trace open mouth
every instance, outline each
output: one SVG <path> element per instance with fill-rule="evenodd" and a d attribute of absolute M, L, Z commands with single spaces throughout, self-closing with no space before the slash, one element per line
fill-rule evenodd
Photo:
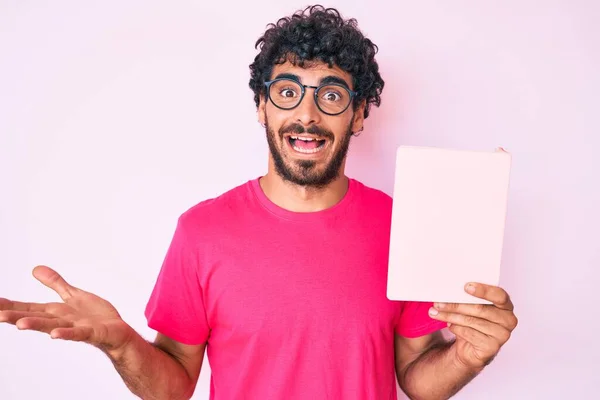
<path fill-rule="evenodd" d="M 291 135 L 287 137 L 287 139 L 293 149 L 298 152 L 306 154 L 312 154 L 316 153 L 320 151 L 324 148 L 327 141 L 326 139 L 323 139 L 311 137 L 307 137 Z"/>

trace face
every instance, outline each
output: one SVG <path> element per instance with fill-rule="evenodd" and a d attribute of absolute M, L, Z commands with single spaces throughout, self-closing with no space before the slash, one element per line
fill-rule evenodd
<path fill-rule="evenodd" d="M 362 128 L 363 118 L 363 106 L 354 111 L 353 103 L 340 115 L 329 115 L 321 111 L 314 100 L 314 88 L 305 88 L 306 93 L 299 106 L 287 110 L 278 108 L 269 100 L 263 97 L 259 109 L 259 119 L 265 126 L 272 164 L 277 174 L 283 179 L 296 185 L 319 188 L 328 185 L 342 173 L 352 134 Z M 316 63 L 304 68 L 287 63 L 274 66 L 271 79 L 294 76 L 302 85 L 317 86 L 323 82 L 333 82 L 342 83 L 352 90 L 352 80 L 350 75 L 337 67 L 330 68 L 324 63 Z M 271 91 L 271 97 L 291 98 L 301 95 L 296 86 L 275 86 Z M 335 100 L 335 92 L 322 90 L 317 95 L 324 100 L 320 104 Z"/>

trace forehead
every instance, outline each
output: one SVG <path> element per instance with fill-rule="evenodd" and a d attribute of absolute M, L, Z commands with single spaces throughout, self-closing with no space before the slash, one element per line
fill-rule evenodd
<path fill-rule="evenodd" d="M 304 67 L 293 65 L 291 62 L 287 61 L 282 64 L 276 64 L 273 68 L 271 77 L 272 79 L 281 74 L 292 74 L 296 75 L 300 78 L 300 82 L 306 85 L 310 85 L 317 86 L 323 78 L 332 76 L 340 78 L 344 81 L 348 87 L 352 89 L 352 77 L 349 73 L 334 65 L 330 68 L 328 64 L 320 61 L 305 62 Z"/>

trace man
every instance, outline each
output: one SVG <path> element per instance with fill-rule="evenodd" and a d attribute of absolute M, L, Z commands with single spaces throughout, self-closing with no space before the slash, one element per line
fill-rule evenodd
<path fill-rule="evenodd" d="M 131 392 L 145 399 L 187 399 L 192 395 L 202 366 L 205 348 L 212 368 L 211 399 L 396 399 L 396 380 L 412 399 L 447 399 L 457 392 L 492 360 L 518 323 L 508 294 L 500 288 L 473 283 L 465 287 L 472 295 L 490 300 L 494 305 L 440 304 L 389 301 L 385 294 L 392 200 L 388 196 L 344 175 L 345 158 L 352 136 L 362 131 L 371 104 L 379 105 L 383 84 L 374 57 L 377 47 L 360 33 L 353 20 L 344 21 L 336 10 L 311 7 L 272 24 L 257 43 L 261 50 L 250 67 L 259 120 L 264 125 L 270 152 L 268 172 L 216 198 L 199 203 L 182 214 L 146 310 L 149 326 L 158 331 L 155 341 L 150 344 L 125 323 L 111 304 L 92 294 L 72 286 L 47 266 L 35 267 L 33 276 L 58 293 L 65 303 L 37 304 L 0 300 L 0 321 L 16 324 L 18 328 L 46 332 L 53 338 L 87 342 L 106 352 Z M 448 326 L 456 338 L 446 342 L 439 330 Z"/>

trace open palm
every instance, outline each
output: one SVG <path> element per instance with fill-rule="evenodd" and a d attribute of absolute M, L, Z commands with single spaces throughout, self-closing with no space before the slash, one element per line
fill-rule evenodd
<path fill-rule="evenodd" d="M 132 334 L 132 329 L 123 321 L 115 308 L 107 301 L 93 294 L 72 286 L 65 281 L 57 272 L 45 266 L 38 266 L 33 271 L 33 276 L 46 286 L 54 290 L 64 302 L 48 303 L 26 303 L 0 298 L 0 322 L 5 322 L 16 325 L 21 330 L 34 330 L 47 333 L 53 338 L 85 342 L 101 348 L 112 349 L 120 347 L 128 342 Z"/>

